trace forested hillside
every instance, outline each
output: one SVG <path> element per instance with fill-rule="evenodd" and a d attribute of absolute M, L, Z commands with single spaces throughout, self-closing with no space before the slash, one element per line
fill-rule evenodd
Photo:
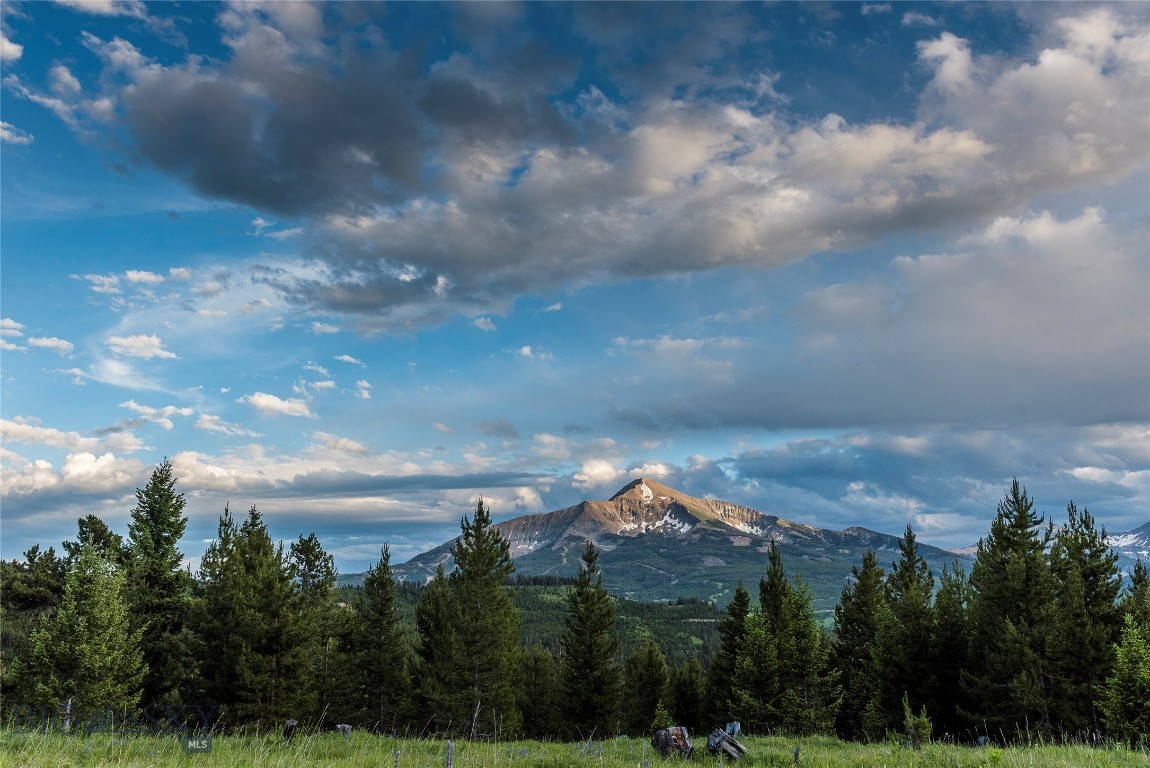
<path fill-rule="evenodd" d="M 758 583 L 740 583 L 723 612 L 695 599 L 652 605 L 618 599 L 606 589 L 596 546 L 588 540 L 572 577 L 516 577 L 510 548 L 481 502 L 450 550 L 454 567 L 419 587 L 396 582 L 387 546 L 361 586 L 338 586 L 333 560 L 313 533 L 287 544 L 273 542 L 258 508 L 237 519 L 227 509 L 195 575 L 180 569 L 185 503 L 169 464 L 163 463 L 139 491 L 126 540 L 92 515 L 79 521 L 76 541 L 65 543 L 62 554 L 36 547 L 0 568 L 2 717 L 10 724 L 38 712 L 58 726 L 66 708 L 71 721 L 147 718 L 169 728 L 200 722 L 177 702 L 211 705 L 210 727 L 275 729 L 289 718 L 320 729 L 338 723 L 389 732 L 568 738 L 646 733 L 656 724 L 678 723 L 697 731 L 738 718 L 749 733 L 836 734 L 852 740 L 875 741 L 897 732 L 969 742 L 980 736 L 1009 741 L 1111 738 L 1133 744 L 1146 741 L 1150 718 L 1150 576 L 1141 562 L 1125 588 L 1106 537 L 1088 512 L 1069 504 L 1064 518 L 1047 521 L 1017 481 L 1006 493 L 970 570 L 931 570 L 909 525 L 890 568 L 865 552 L 838 602 L 830 628 L 818 620 L 808 583 L 790 576 L 783 552 L 772 545 Z M 171 704 L 176 719 L 154 717 Z"/>

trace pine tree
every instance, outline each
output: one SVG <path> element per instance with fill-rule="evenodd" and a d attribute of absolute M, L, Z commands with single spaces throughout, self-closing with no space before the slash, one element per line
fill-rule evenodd
<path fill-rule="evenodd" d="M 191 694 L 228 706 L 226 716 L 232 723 L 252 723 L 267 728 L 295 713 L 289 711 L 302 682 L 300 659 L 302 643 L 299 594 L 293 567 L 280 545 L 273 544 L 261 515 L 253 505 L 242 525 L 237 526 L 226 507 L 220 520 L 217 539 L 210 544 L 201 560 L 198 593 L 194 609 L 201 688 Z"/>
<path fill-rule="evenodd" d="M 765 734 L 779 731 L 781 710 L 779 702 L 782 687 L 778 660 L 780 639 L 768 629 L 766 618 L 759 610 L 746 617 L 744 630 L 738 641 L 732 692 L 732 715 L 741 723 L 743 731 L 753 734 Z"/>
<path fill-rule="evenodd" d="M 619 643 L 615 625 L 615 603 L 602 584 L 602 576 L 597 566 L 598 553 L 593 543 L 587 540 L 576 585 L 567 595 L 568 613 L 566 618 L 561 671 L 564 700 L 563 710 L 570 737 L 587 738 L 594 734 L 604 737 L 615 733 L 622 682 L 620 669 L 615 657 Z"/>
<path fill-rule="evenodd" d="M 1150 573 L 1142 560 L 1137 560 L 1132 571 L 1131 580 L 1128 590 L 1121 600 L 1120 607 L 1122 614 L 1131 616 L 1134 620 L 1136 625 L 1145 633 L 1150 635 Z"/>
<path fill-rule="evenodd" d="M 102 558 L 92 543 L 84 541 L 67 573 L 63 600 L 53 618 L 42 622 L 31 638 L 30 653 L 26 662 L 18 661 L 14 671 L 27 702 L 59 708 L 71 699 L 70 712 L 74 722 L 82 722 L 109 709 L 120 715 L 135 708 L 140 702 L 142 682 L 147 670 L 141 654 L 139 631 L 131 631 L 126 605 L 123 600 L 124 577 L 114 564 Z"/>
<path fill-rule="evenodd" d="M 778 649 L 778 665 L 781 688 L 777 709 L 784 731 L 806 736 L 833 732 L 835 717 L 841 701 L 841 689 L 838 672 L 833 665 L 831 643 L 816 619 L 809 587 L 797 578 L 788 593 L 784 611 L 784 627 L 779 634 Z"/>
<path fill-rule="evenodd" d="M 703 733 L 707 722 L 706 711 L 706 682 L 701 664 L 697 658 L 693 657 L 687 661 L 673 668 L 670 673 L 668 711 L 675 724 L 687 727 L 691 733 Z"/>
<path fill-rule="evenodd" d="M 296 697 L 297 717 L 305 716 L 321 724 L 331 703 L 330 692 L 332 681 L 333 642 L 339 633 L 338 621 L 343 618 L 335 605 L 336 570 L 332 556 L 325 551 L 317 536 L 313 532 L 306 537 L 302 535 L 290 546 L 290 561 L 295 573 L 300 601 L 299 631 L 302 637 L 301 655 L 304 661 L 301 671 L 301 688 Z"/>
<path fill-rule="evenodd" d="M 734 596 L 727 608 L 727 616 L 721 620 L 719 627 L 720 645 L 712 659 L 707 672 L 707 709 L 712 722 L 725 723 L 732 718 L 735 706 L 734 685 L 738 649 L 746 632 L 746 621 L 750 611 L 750 598 L 741 581 L 737 584 Z"/>
<path fill-rule="evenodd" d="M 966 573 L 956 560 L 951 570 L 944 565 L 934 606 L 935 618 L 935 636 L 931 654 L 933 672 L 929 710 L 932 714 L 936 732 L 943 735 L 956 735 L 968 728 L 969 722 L 961 713 L 972 709 L 961 684 L 962 671 L 968 667 L 972 633 L 969 613 L 973 595 Z"/>
<path fill-rule="evenodd" d="M 106 524 L 97 516 L 90 514 L 78 520 L 78 534 L 77 541 L 62 543 L 66 553 L 66 561 L 70 562 L 76 558 L 83 542 L 89 541 L 101 556 L 123 569 L 128 565 L 130 553 L 122 537 L 110 530 Z"/>
<path fill-rule="evenodd" d="M 176 480 L 170 463 L 166 460 L 153 471 L 147 486 L 136 491 L 137 503 L 131 514 L 129 526 L 127 575 L 128 597 L 134 629 L 142 630 L 144 658 L 149 670 L 144 682 L 145 702 L 156 703 L 178 700 L 180 683 L 186 674 L 187 650 L 181 638 L 189 605 L 187 575 L 182 568 L 183 557 L 178 545 L 186 527 L 185 502 L 183 495 L 176 492 Z"/>
<path fill-rule="evenodd" d="M 492 524 L 489 512 L 480 500 L 472 519 L 464 517 L 461 522 L 461 535 L 452 548 L 456 569 L 449 578 L 458 609 L 458 635 L 462 653 L 456 658 L 461 667 L 460 679 L 464 686 L 462 703 L 467 707 L 458 714 L 469 719 L 468 736 L 474 740 L 480 732 L 517 734 L 522 722 L 518 704 L 521 682 L 518 660 L 520 619 L 517 609 L 503 584 L 514 570 L 508 542 Z"/>
<path fill-rule="evenodd" d="M 562 732 L 559 669 L 552 652 L 540 645 L 536 644 L 523 652 L 523 669 L 524 685 L 520 708 L 523 714 L 523 731 L 526 738 L 540 740 L 555 737 Z"/>
<path fill-rule="evenodd" d="M 1112 675 L 1108 678 L 1103 689 L 1100 703 L 1110 735 L 1134 748 L 1145 749 L 1150 746 L 1150 707 L 1146 706 L 1150 699 L 1150 638 L 1146 625 L 1139 625 L 1131 614 L 1126 614 L 1120 642 L 1117 647 Z"/>
<path fill-rule="evenodd" d="M 418 677 L 416 688 L 420 717 L 440 733 L 459 730 L 463 727 L 458 720 L 453 721 L 452 717 L 459 709 L 459 692 L 462 688 L 457 660 L 460 653 L 461 640 L 455 634 L 460 623 L 457 617 L 458 609 L 441 563 L 432 579 L 420 593 L 416 611 L 416 621 L 419 638 L 417 671 Z"/>
<path fill-rule="evenodd" d="M 760 580 L 760 612 L 765 617 L 769 631 L 776 634 L 780 632 L 784 624 L 786 604 L 791 592 L 791 586 L 787 579 L 781 556 L 773 539 L 769 545 L 768 562 L 768 569 L 765 577 Z"/>
<path fill-rule="evenodd" d="M 887 729 L 896 732 L 903 719 L 902 698 L 907 696 L 912 711 L 922 708 L 929 697 L 933 672 L 932 645 L 934 637 L 934 615 L 932 604 L 934 577 L 919 551 L 912 527 L 908 523 L 904 537 L 899 541 L 900 558 L 894 562 L 885 582 L 886 599 L 890 609 L 887 620 L 876 634 L 875 657 L 879 686 L 879 701 Z"/>
<path fill-rule="evenodd" d="M 1100 714 L 1095 705 L 1103 682 L 1109 674 L 1113 663 L 1114 648 L 1121 630 L 1121 611 L 1117 601 L 1122 578 L 1117 567 L 1118 556 L 1110 548 L 1104 528 L 1098 532 L 1093 518 L 1085 508 L 1080 514 L 1072 501 L 1067 508 L 1068 521 L 1055 535 L 1050 551 L 1051 569 L 1057 581 L 1046 651 L 1051 660 L 1052 690 L 1050 701 L 1052 724 L 1067 735 L 1085 736 L 1088 731 L 1097 734 L 1101 729 Z"/>
<path fill-rule="evenodd" d="M 638 736 L 649 732 L 658 707 L 665 697 L 669 681 L 669 672 L 665 657 L 653 638 L 647 636 L 634 650 L 627 660 L 625 667 L 625 687 L 626 697 L 624 725 L 629 734 Z"/>
<path fill-rule="evenodd" d="M 882 738 L 884 730 L 867 721 L 867 709 L 877 700 L 879 683 L 873 655 L 878 627 L 877 623 L 881 605 L 884 601 L 883 584 L 884 575 L 873 550 L 867 550 L 863 557 L 861 567 L 852 566 L 852 577 L 835 609 L 835 659 L 842 683 L 843 697 L 836 719 L 836 732 L 845 740 L 874 741 Z"/>
<path fill-rule="evenodd" d="M 1040 533 L 1044 517 L 1033 510 L 1033 502 L 1016 479 L 999 507 L 988 536 L 979 542 L 976 559 L 971 571 L 973 636 L 971 659 L 973 669 L 962 678 L 975 710 L 971 719 L 984 724 L 991 733 L 1022 733 L 1024 728 L 1031 732 L 1049 733 L 1051 725 L 1049 706 L 1051 679 L 1045 648 L 1055 584 L 1050 572 L 1045 551 L 1053 532 Z"/>
<path fill-rule="evenodd" d="M 352 685 L 349 692 L 359 717 L 379 730 L 390 733 L 405 720 L 411 683 L 408 675 L 407 652 L 397 612 L 397 593 L 390 562 L 390 547 L 385 544 L 381 550 L 380 559 L 365 577 L 362 601 L 351 625 L 349 648 L 350 668 L 353 674 Z"/>

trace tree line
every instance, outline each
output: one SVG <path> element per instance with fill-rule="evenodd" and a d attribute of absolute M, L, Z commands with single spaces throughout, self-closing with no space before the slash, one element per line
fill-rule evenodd
<path fill-rule="evenodd" d="M 256 507 L 237 520 L 226 507 L 195 575 L 184 569 L 179 545 L 187 520 L 171 465 L 165 460 L 137 493 L 126 540 L 93 515 L 80 520 L 78 541 L 65 543 L 63 557 L 33 546 L 22 561 L 0 562 L 0 685 L 9 719 L 15 701 L 76 719 L 111 710 L 127 717 L 146 704 L 216 703 L 214 728 L 275 728 L 289 717 L 321 730 L 342 722 L 383 733 L 492 737 L 581 738 L 644 733 L 677 723 L 698 732 L 735 720 L 752 733 L 836 734 L 848 740 L 875 741 L 897 734 L 971 741 L 982 735 L 997 740 L 1112 738 L 1136 745 L 1150 736 L 1150 576 L 1139 561 L 1125 590 L 1104 530 L 1071 503 L 1062 526 L 1045 521 L 1017 480 L 1002 500 L 969 574 L 956 564 L 936 576 L 923 560 L 910 525 L 888 570 L 870 550 L 853 569 L 829 628 L 816 621 L 808 586 L 789 576 L 773 543 L 755 603 L 740 583 L 720 622 L 718 647 L 709 655 L 676 647 L 672 667 L 659 638 L 647 634 L 621 653 L 616 600 L 604 588 L 595 545 L 587 541 L 576 576 L 543 586 L 564 588 L 562 632 L 551 646 L 521 644 L 521 617 L 508 585 L 527 590 L 536 581 L 515 575 L 509 548 L 482 502 L 462 522 L 450 573 L 441 567 L 416 597 L 413 628 L 407 621 L 387 544 L 359 590 L 337 590 L 335 563 L 313 532 L 285 546 L 273 541 Z"/>

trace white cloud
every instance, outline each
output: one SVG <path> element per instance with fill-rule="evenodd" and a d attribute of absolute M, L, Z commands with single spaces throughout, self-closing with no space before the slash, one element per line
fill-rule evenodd
<path fill-rule="evenodd" d="M 358 442 L 349 438 L 341 437 L 320 431 L 316 431 L 313 436 L 319 443 L 319 447 L 326 451 L 331 451 L 339 453 L 345 453 L 360 456 L 368 455 L 370 452 L 365 446 Z"/>
<path fill-rule="evenodd" d="M 626 470 L 617 468 L 609 459 L 590 459 L 582 462 L 580 471 L 574 474 L 572 486 L 576 488 L 592 490 L 592 489 L 613 488 L 621 484 L 628 476 Z"/>
<path fill-rule="evenodd" d="M 493 321 L 488 317 L 477 317 L 471 322 L 472 326 L 484 332 L 494 332 L 498 329 Z"/>
<path fill-rule="evenodd" d="M 0 336 L 23 337 L 22 330 L 26 327 L 22 324 L 17 322 L 10 318 L 0 319 Z"/>
<path fill-rule="evenodd" d="M 149 271 L 135 270 L 127 270 L 124 276 L 127 281 L 133 283 L 140 283 L 150 285 L 160 284 L 164 281 L 164 277 Z"/>
<path fill-rule="evenodd" d="M 150 335 L 118 336 L 110 336 L 105 339 L 105 344 L 118 356 L 136 357 L 146 359 L 158 358 L 171 359 L 178 359 L 177 355 L 165 349 L 162 342 L 155 333 Z"/>
<path fill-rule="evenodd" d="M 364 362 L 350 355 L 342 354 L 334 357 L 335 360 L 355 365 L 364 366 Z"/>
<path fill-rule="evenodd" d="M 85 280 L 89 282 L 91 290 L 96 293 L 105 294 L 120 294 L 119 277 L 115 275 L 102 275 L 92 274 L 78 275 L 74 274 L 70 276 L 74 279 Z"/>
<path fill-rule="evenodd" d="M 54 337 L 48 337 L 44 338 L 36 337 L 31 337 L 26 341 L 30 346 L 52 350 L 53 351 L 64 356 L 70 356 L 74 350 L 74 345 L 68 341 Z"/>
<path fill-rule="evenodd" d="M 0 350 L 9 351 L 26 351 L 27 347 L 12 343 L 4 339 L 0 338 Z"/>
<path fill-rule="evenodd" d="M 142 448 L 144 444 L 130 431 L 115 432 L 101 437 L 85 437 L 74 431 L 65 432 L 54 428 L 43 427 L 24 419 L 16 418 L 11 420 L 7 419 L 0 419 L 0 433 L 6 442 L 12 442 L 28 444 L 39 444 L 74 451 L 92 452 L 99 451 L 110 451 L 118 453 L 133 452 Z"/>
<path fill-rule="evenodd" d="M 34 139 L 33 135 L 16 127 L 9 123 L 0 121 L 0 142 L 8 143 L 18 145 L 27 145 L 33 143 Z"/>
<path fill-rule="evenodd" d="M 194 427 L 201 430 L 234 436 L 258 437 L 263 436 L 259 433 L 224 420 L 219 416 L 207 414 L 201 414 Z"/>
<path fill-rule="evenodd" d="M 169 278 L 173 280 L 190 280 L 192 273 L 190 269 L 181 267 L 174 267 L 169 269 Z"/>
<path fill-rule="evenodd" d="M 341 330 L 339 326 L 317 322 L 311 322 L 311 333 L 318 335 L 325 335 L 336 334 Z"/>
<path fill-rule="evenodd" d="M 904 14 L 901 21 L 902 26 L 938 26 L 938 20 L 928 15 L 914 11 L 909 11 Z"/>
<path fill-rule="evenodd" d="M 6 33 L 0 33 L 0 62 L 7 63 L 15 62 L 21 58 L 23 51 L 23 46 L 12 41 L 8 37 Z"/>
<path fill-rule="evenodd" d="M 435 430 L 443 434 L 450 434 L 454 431 L 448 426 L 440 422 L 437 422 L 432 425 Z"/>
<path fill-rule="evenodd" d="M 313 362 L 309 362 L 303 366 L 305 371 L 306 370 L 318 373 L 326 377 L 330 377 L 330 372 L 325 368 Z"/>
<path fill-rule="evenodd" d="M 137 18 L 146 18 L 148 14 L 145 4 L 140 0 L 54 0 L 57 4 L 69 7 L 75 11 L 97 16 L 127 16 Z"/>
<path fill-rule="evenodd" d="M 517 356 L 527 359 L 542 361 L 554 360 L 554 355 L 547 350 L 529 345 L 524 345 L 517 350 Z"/>
<path fill-rule="evenodd" d="M 335 389 L 336 385 L 335 381 L 331 380 L 324 380 L 322 381 L 309 382 L 308 387 L 317 391 L 321 391 Z"/>
<path fill-rule="evenodd" d="M 371 393 L 372 385 L 365 380 L 356 380 L 356 396 L 360 399 L 365 399 L 363 400 L 371 399 Z"/>
<path fill-rule="evenodd" d="M 542 311 L 547 313 L 552 312 L 557 312 L 563 310 L 563 304 L 560 302 L 556 302 L 544 308 Z"/>
<path fill-rule="evenodd" d="M 890 13 L 892 9 L 891 3 L 863 3 L 861 11 L 862 15 L 866 15 L 886 13 Z"/>
<path fill-rule="evenodd" d="M 172 430 L 174 425 L 169 418 L 174 415 L 189 417 L 193 415 L 193 409 L 189 407 L 166 406 L 159 409 L 138 404 L 133 399 L 119 404 L 119 407 L 131 410 L 137 414 L 140 420 L 157 424 L 166 430 Z"/>
<path fill-rule="evenodd" d="M 257 392 L 237 399 L 237 402 L 248 404 L 265 416 L 281 415 L 310 418 L 314 417 L 306 401 L 298 399 L 282 399 L 274 395 L 261 392 Z"/>
<path fill-rule="evenodd" d="M 77 368 L 72 368 L 70 369 L 58 369 L 53 372 L 66 374 L 73 377 L 72 384 L 76 386 L 86 386 L 85 378 L 87 377 L 87 373 L 81 369 Z"/>

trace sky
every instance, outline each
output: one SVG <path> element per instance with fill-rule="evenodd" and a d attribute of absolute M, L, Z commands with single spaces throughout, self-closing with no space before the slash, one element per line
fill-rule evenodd
<path fill-rule="evenodd" d="M 190 517 L 181 548 L 194 568 L 226 505 L 240 517 L 254 504 L 285 543 L 315 531 L 343 573 L 366 570 L 387 542 L 399 563 L 454 536 L 481 497 L 497 521 L 608 497 L 637 476 L 831 530 L 858 525 L 898 536 L 909 522 L 923 543 L 962 548 L 983 537 L 1014 477 L 1056 523 L 1071 500 L 1114 534 L 1150 521 L 1150 5 L 1138 3 L 700 3 L 214 3 L 69 0 L 2 4 L 0 144 L 0 557 L 76 538 L 76 519 L 93 513 L 124 535 L 137 490 L 166 457 L 173 465 Z"/>

